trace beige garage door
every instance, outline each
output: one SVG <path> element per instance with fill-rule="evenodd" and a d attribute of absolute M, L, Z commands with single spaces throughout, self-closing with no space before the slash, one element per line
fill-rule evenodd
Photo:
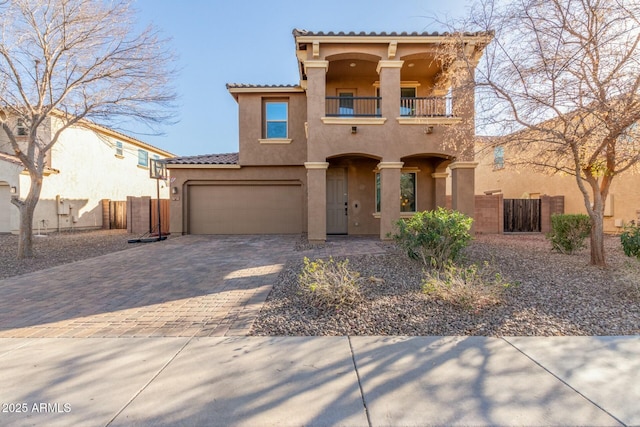
<path fill-rule="evenodd" d="M 16 208 L 12 206 L 10 200 L 11 200 L 10 187 L 2 183 L 0 186 L 0 233 L 6 233 L 10 232 L 10 218 L 11 210 Z"/>
<path fill-rule="evenodd" d="M 226 185 L 195 185 L 189 186 L 189 210 L 188 215 L 189 223 L 188 227 L 190 234 L 297 234 L 302 232 L 303 207 L 302 188 L 299 182 L 288 182 L 284 183 L 260 185 L 255 183 Z"/>

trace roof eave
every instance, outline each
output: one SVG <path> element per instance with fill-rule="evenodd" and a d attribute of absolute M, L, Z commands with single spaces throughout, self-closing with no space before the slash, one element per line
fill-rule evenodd
<path fill-rule="evenodd" d="M 300 86 L 277 86 L 243 85 L 227 84 L 227 89 L 237 102 L 239 94 L 248 93 L 272 94 L 285 93 L 303 93 L 304 89 Z"/>
<path fill-rule="evenodd" d="M 167 164 L 167 169 L 239 169 L 242 167 L 237 164 Z"/>
<path fill-rule="evenodd" d="M 392 42 L 411 43 L 439 43 L 448 42 L 461 39 L 467 42 L 482 42 L 487 43 L 493 39 L 493 32 L 443 33 L 434 32 L 432 33 L 413 33 L 409 34 L 405 33 L 355 33 L 339 33 L 307 32 L 298 30 L 294 30 L 293 35 L 297 43 L 329 42 L 334 43 L 388 43 Z"/>
<path fill-rule="evenodd" d="M 122 140 L 125 142 L 133 144 L 166 157 L 168 158 L 175 157 L 175 154 L 144 142 L 136 138 L 94 122 L 86 118 L 82 118 L 75 124 L 78 126 L 93 130 L 107 136 Z M 60 110 L 54 109 L 56 110 L 52 110 L 52 116 L 60 118 L 67 116 L 67 114 Z"/>

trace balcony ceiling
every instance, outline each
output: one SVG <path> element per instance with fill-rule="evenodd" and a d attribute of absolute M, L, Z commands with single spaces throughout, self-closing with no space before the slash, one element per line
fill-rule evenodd
<path fill-rule="evenodd" d="M 373 62 L 373 61 L 354 59 L 345 59 L 343 60 L 331 61 L 329 67 L 327 74 L 327 81 L 341 81 L 351 78 L 359 80 L 364 80 L 373 82 L 379 80 L 379 76 L 376 70 L 378 61 Z"/>
<path fill-rule="evenodd" d="M 441 71 L 440 64 L 432 59 L 409 59 L 405 60 L 401 71 L 402 80 L 409 81 L 419 81 L 425 79 L 431 79 Z"/>
<path fill-rule="evenodd" d="M 377 61 L 354 59 L 331 60 L 327 76 L 327 81 L 333 81 L 349 79 L 349 75 L 358 80 L 379 81 L 379 75 L 376 70 L 378 63 Z M 441 72 L 440 65 L 431 59 L 411 59 L 405 61 L 401 72 L 403 81 L 413 81 L 432 80 L 435 76 Z"/>

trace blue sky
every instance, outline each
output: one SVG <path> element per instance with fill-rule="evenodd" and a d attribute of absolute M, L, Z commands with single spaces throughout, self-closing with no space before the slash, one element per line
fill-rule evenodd
<path fill-rule="evenodd" d="M 289 0 L 260 1 L 246 0 L 225 1 L 221 0 L 137 0 L 135 4 L 138 11 L 140 24 L 152 23 L 167 37 L 171 38 L 171 47 L 178 55 L 177 66 L 181 71 L 175 83 L 179 96 L 178 123 L 163 128 L 163 136 L 133 135 L 144 141 L 181 156 L 201 154 L 234 152 L 238 150 L 238 105 L 225 88 L 226 83 L 270 84 L 297 84 L 299 80 L 292 31 L 295 27 L 315 31 L 388 31 L 435 31 L 428 18 L 434 14 L 456 16 L 466 13 L 469 2 L 465 0 L 326 0 L 320 2 L 304 2 Z M 257 68 L 255 64 L 267 64 Z"/>

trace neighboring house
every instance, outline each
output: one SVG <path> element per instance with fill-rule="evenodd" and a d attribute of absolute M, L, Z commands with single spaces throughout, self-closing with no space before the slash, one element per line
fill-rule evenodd
<path fill-rule="evenodd" d="M 63 132 L 47 157 L 42 190 L 34 215 L 34 232 L 39 229 L 58 230 L 100 228 L 102 224 L 102 199 L 125 201 L 127 196 L 146 196 L 157 197 L 156 180 L 149 177 L 149 161 L 154 158 L 165 159 L 173 154 L 102 126 L 83 121 L 83 125 L 69 128 Z M 5 133 L 0 130 L 0 232 L 19 232 L 19 210 L 10 201 L 13 196 L 25 197 L 30 187 L 30 178 L 20 160 L 16 157 Z M 39 130 L 41 137 L 50 138 L 49 132 L 56 128 L 58 119 L 51 116 Z M 161 198 L 169 198 L 169 190 L 162 182 Z"/>
<path fill-rule="evenodd" d="M 476 194 L 493 193 L 502 193 L 505 199 L 537 199 L 544 195 L 553 196 L 564 196 L 564 213 L 586 213 L 583 196 L 579 189 L 574 176 L 563 174 L 550 175 L 534 171 L 529 168 L 516 167 L 509 164 L 509 149 L 503 145 L 496 145 L 495 139 L 478 138 L 476 145 L 476 159 L 479 163 L 476 172 Z M 620 232 L 623 226 L 634 220 L 637 224 L 640 220 L 640 177 L 630 171 L 614 178 L 605 205 L 605 215 L 604 222 L 605 232 L 612 233 Z"/>
<path fill-rule="evenodd" d="M 385 240 L 395 221 L 414 212 L 444 206 L 447 202 L 447 179 L 451 187 L 451 207 L 474 216 L 474 163 L 473 152 L 474 128 L 473 70 L 469 71 L 466 62 L 442 57 L 436 52 L 451 39 L 441 34 L 328 33 L 293 30 L 300 77 L 299 84 L 283 86 L 232 84 L 226 86 L 239 105 L 239 152 L 178 158 L 168 161 L 172 179 L 171 232 L 187 234 L 286 233 L 308 233 L 309 241 L 324 241 L 327 234 L 376 235 Z M 465 34 L 459 50 L 477 61 L 489 40 L 485 34 Z"/>

